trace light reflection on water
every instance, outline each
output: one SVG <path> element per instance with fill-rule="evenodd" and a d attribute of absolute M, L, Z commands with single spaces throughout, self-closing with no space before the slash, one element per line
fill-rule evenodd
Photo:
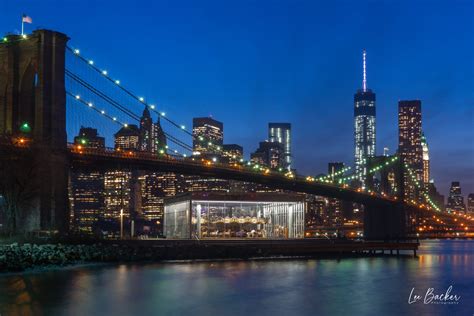
<path fill-rule="evenodd" d="M 244 314 L 273 315 L 426 315 L 470 315 L 474 314 L 474 241 L 423 241 L 418 258 L 361 258 L 337 260 L 298 260 L 142 264 L 84 267 L 18 275 L 0 275 L 0 315 L 134 315 L 138 314 L 201 315 L 240 315 Z M 442 294 L 452 284 L 453 294 L 462 295 L 459 305 L 425 305 L 420 302 L 412 305 L 407 304 L 409 293 L 413 287 L 423 295 L 430 286 Z"/>

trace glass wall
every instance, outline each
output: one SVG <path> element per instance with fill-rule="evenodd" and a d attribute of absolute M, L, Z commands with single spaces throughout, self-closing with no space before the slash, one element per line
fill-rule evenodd
<path fill-rule="evenodd" d="M 191 205 L 192 209 L 191 216 L 191 233 L 192 237 L 203 238 L 304 238 L 304 202 L 280 202 L 276 203 L 268 202 L 212 201 L 192 201 Z"/>
<path fill-rule="evenodd" d="M 188 239 L 191 237 L 190 232 L 190 200 L 172 203 L 165 205 L 164 230 L 164 235 L 168 238 Z"/>

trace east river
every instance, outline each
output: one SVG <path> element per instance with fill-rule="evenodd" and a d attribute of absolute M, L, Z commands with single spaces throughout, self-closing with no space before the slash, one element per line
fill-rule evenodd
<path fill-rule="evenodd" d="M 347 259 L 238 261 L 143 264 L 99 265 L 80 266 L 17 274 L 0 275 L 0 315 L 216 315 L 470 315 L 474 315 L 474 241 L 450 240 L 422 241 L 418 258 L 408 257 L 380 257 Z"/>

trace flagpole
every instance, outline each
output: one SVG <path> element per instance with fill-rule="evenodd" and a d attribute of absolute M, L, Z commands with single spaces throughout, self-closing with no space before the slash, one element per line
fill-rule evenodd
<path fill-rule="evenodd" d="M 24 24 L 23 17 L 22 15 L 22 19 L 21 32 L 22 37 L 24 34 Z"/>

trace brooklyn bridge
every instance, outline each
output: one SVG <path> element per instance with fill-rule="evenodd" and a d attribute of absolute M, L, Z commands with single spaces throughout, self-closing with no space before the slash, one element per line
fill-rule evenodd
<path fill-rule="evenodd" d="M 269 188 L 327 197 L 363 205 L 363 235 L 366 239 L 403 238 L 416 235 L 428 224 L 439 230 L 463 231 L 467 224 L 459 225 L 462 221 L 452 214 L 442 213 L 427 192 L 420 193 L 420 199 L 411 199 L 405 195 L 405 186 L 421 187 L 409 166 L 397 155 L 367 161 L 366 182 L 357 184 L 360 174 L 344 172 L 317 177 L 301 175 L 291 170 L 271 167 L 242 159 L 235 161 L 216 160 L 196 154 L 189 142 L 181 139 L 193 137 L 191 131 L 185 126 L 175 121 L 155 105 L 130 90 L 120 81 L 112 77 L 107 70 L 98 67 L 93 61 L 82 56 L 81 51 L 68 45 L 69 38 L 65 34 L 47 30 L 38 30 L 28 35 L 7 35 L 0 44 L 0 169 L 3 174 L 0 186 L 11 201 L 10 210 L 27 215 L 20 221 L 18 217 L 15 224 L 20 231 L 22 226 L 40 230 L 57 230 L 65 235 L 70 229 L 70 209 L 68 191 L 71 171 L 139 170 L 153 172 L 169 172 L 206 178 L 232 180 L 259 184 Z M 115 147 L 96 148 L 84 143 L 74 141 L 67 133 L 67 126 L 92 126 L 100 130 L 112 125 L 125 130 L 140 121 L 136 112 L 144 108 L 167 123 L 170 129 L 166 131 L 168 145 L 164 149 L 154 153 L 140 150 L 125 150 Z M 26 195 L 26 182 L 31 182 L 35 189 Z M 210 139 L 201 138 L 197 140 L 214 147 Z M 114 93 L 104 92 L 104 86 L 115 88 Z M 377 175 L 381 182 L 376 186 L 373 179 Z"/>

